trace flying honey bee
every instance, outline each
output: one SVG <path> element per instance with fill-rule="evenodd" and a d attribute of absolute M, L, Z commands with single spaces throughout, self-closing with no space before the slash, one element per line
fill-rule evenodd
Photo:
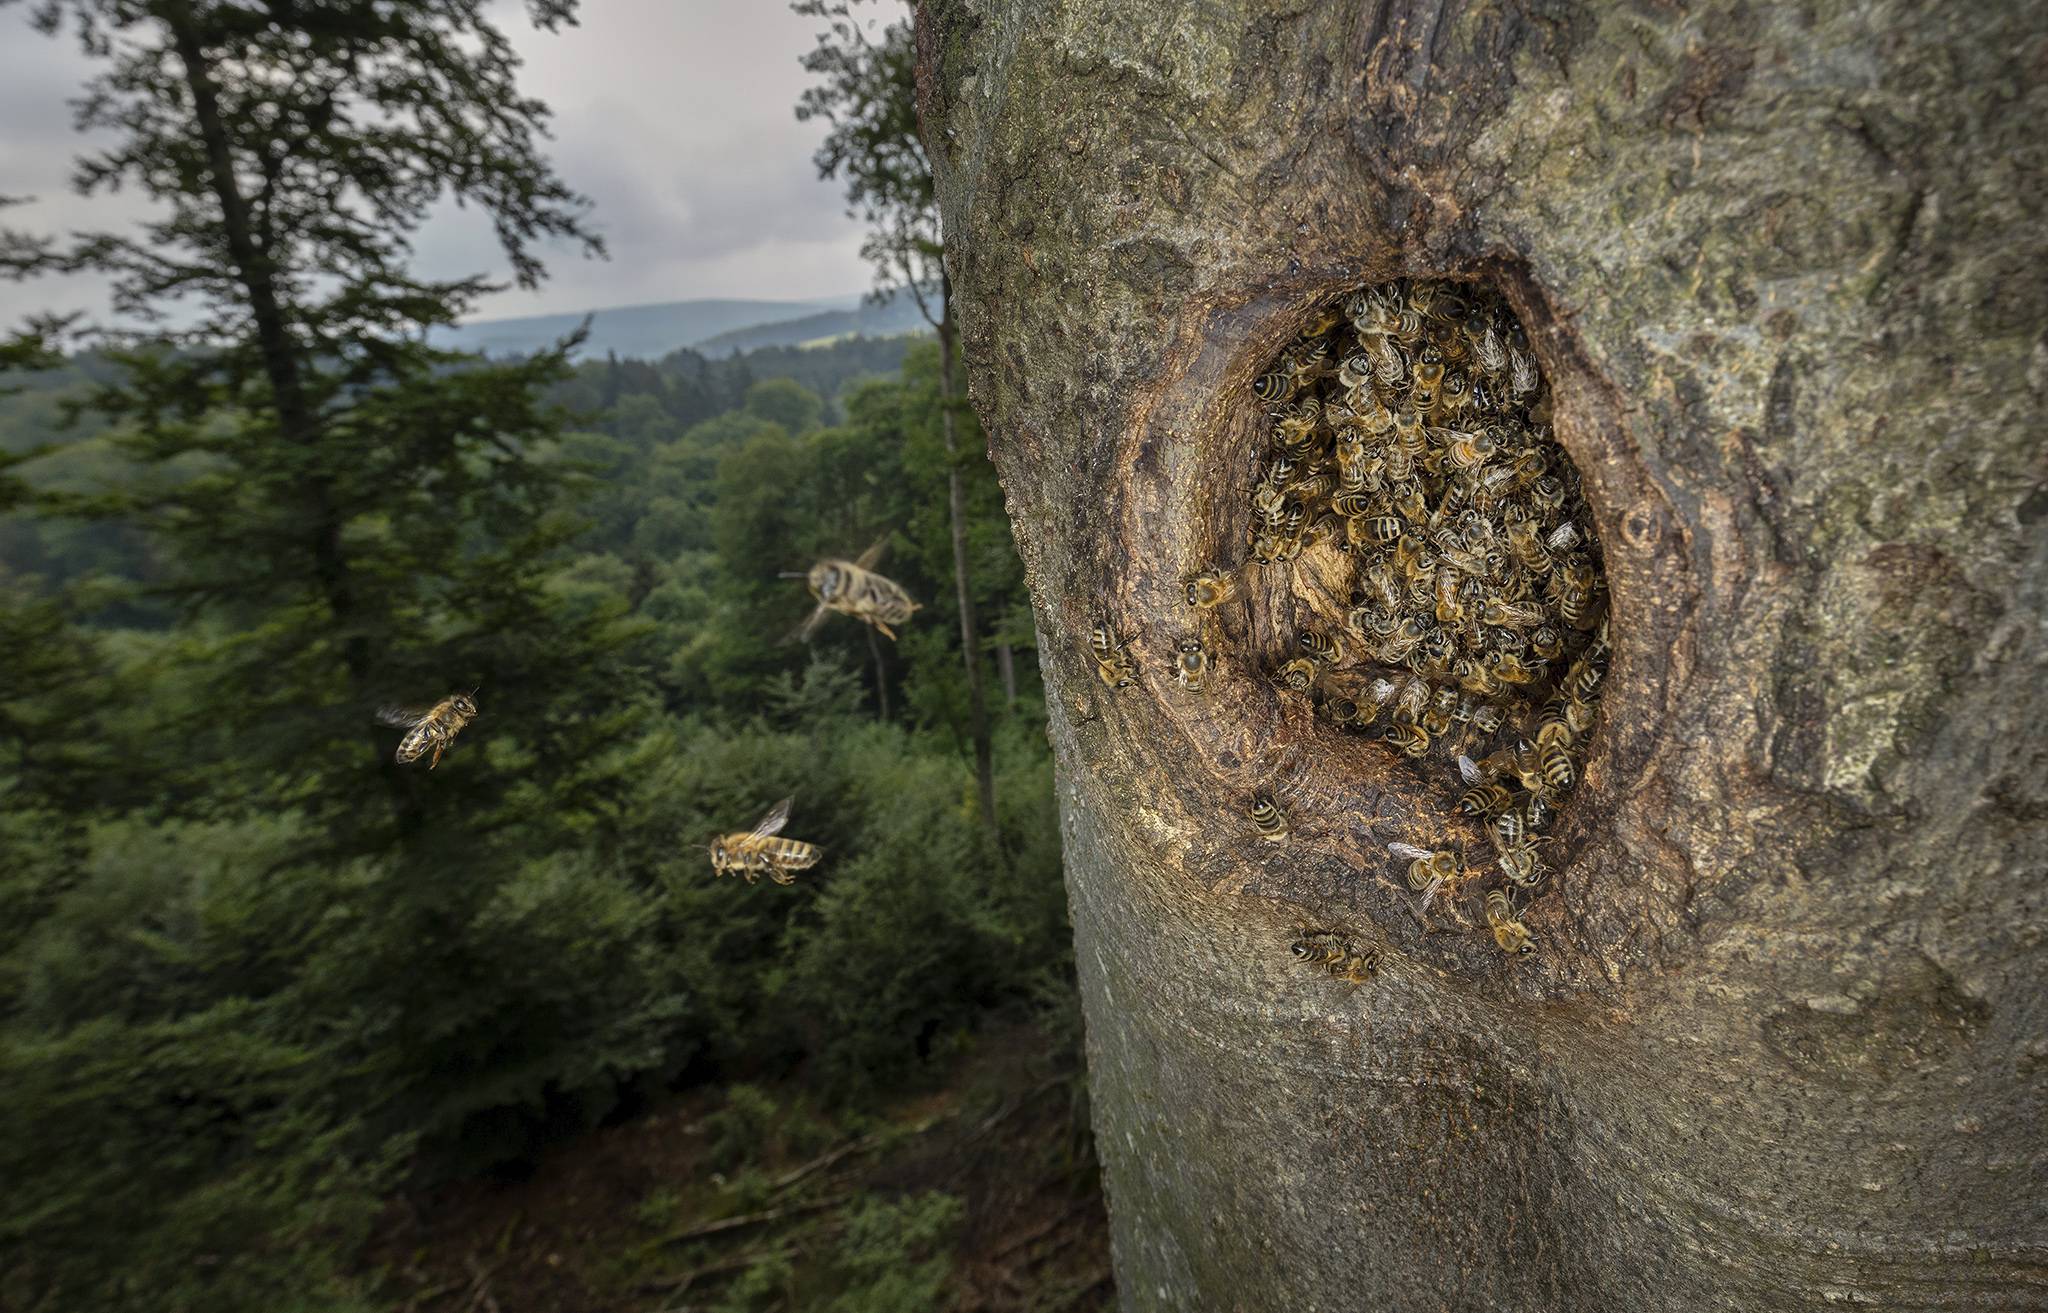
<path fill-rule="evenodd" d="M 821 560 L 806 573 L 807 587 L 819 604 L 791 637 L 807 641 L 831 611 L 846 614 L 869 625 L 890 639 L 896 638 L 891 626 L 904 624 L 920 606 L 899 584 L 872 571 L 887 547 L 889 537 L 885 534 L 855 562 L 832 559 Z"/>
<path fill-rule="evenodd" d="M 815 844 L 778 837 L 787 821 L 793 798 L 783 798 L 749 831 L 729 833 L 713 840 L 708 851 L 714 871 L 722 875 L 729 873 L 743 875 L 749 884 L 754 883 L 758 875 L 765 874 L 777 884 L 787 885 L 793 882 L 794 873 L 813 867 L 822 857 L 822 849 Z"/>
<path fill-rule="evenodd" d="M 1504 953 L 1526 954 L 1534 951 L 1535 946 L 1532 934 L 1515 914 L 1505 892 L 1497 889 L 1487 892 L 1484 901 L 1485 915 L 1494 940 Z"/>
<path fill-rule="evenodd" d="M 1261 794 L 1254 797 L 1250 805 L 1250 817 L 1261 838 L 1269 842 L 1280 843 L 1288 839 L 1290 828 L 1286 814 L 1267 795 Z"/>
<path fill-rule="evenodd" d="M 1186 602 L 1189 606 L 1201 609 L 1211 609 L 1235 599 L 1239 594 L 1239 582 L 1237 573 L 1209 568 L 1190 578 L 1185 585 Z"/>
<path fill-rule="evenodd" d="M 457 735 L 478 713 L 473 690 L 471 694 L 454 694 L 444 698 L 425 709 L 390 705 L 378 709 L 377 718 L 382 724 L 407 729 L 395 752 L 395 761 L 407 765 L 430 751 L 429 770 L 434 769 Z"/>
<path fill-rule="evenodd" d="M 1107 625 L 1097 625 L 1090 631 L 1089 644 L 1099 677 L 1104 684 L 1113 689 L 1128 687 L 1136 678 L 1136 666 L 1123 649 L 1129 645 L 1130 639 L 1118 641 Z"/>

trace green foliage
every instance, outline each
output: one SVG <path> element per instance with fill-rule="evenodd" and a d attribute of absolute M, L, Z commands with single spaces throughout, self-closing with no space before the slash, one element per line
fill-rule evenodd
<path fill-rule="evenodd" d="M 455 316 L 484 283 L 421 284 L 405 270 L 403 235 L 447 184 L 498 222 L 515 278 L 535 278 L 534 242 L 581 233 L 578 205 L 532 152 L 543 111 L 516 96 L 503 38 L 466 2 L 339 12 L 59 0 L 39 12 L 79 25 L 111 68 L 86 114 L 107 145 L 84 169 L 93 188 L 124 181 L 165 205 L 145 239 L 8 240 L 8 261 L 102 272 L 133 311 L 180 291 L 203 309 L 197 332 L 160 333 L 56 361 L 35 341 L 0 351 L 18 389 L 0 404 L 0 1038 L 1 1308 L 342 1309 L 367 1306 L 344 1275 L 384 1191 L 530 1156 L 679 1081 L 801 1077 L 832 1112 L 737 1087 L 714 1120 L 714 1159 L 763 1192 L 753 1145 L 802 1158 L 884 1097 L 917 1087 L 993 1013 L 1039 1010 L 1069 951 L 1029 625 L 1004 622 L 1027 692 L 995 728 L 1002 811 L 994 831 L 978 823 L 945 490 L 963 482 L 976 605 L 992 617 L 1025 615 L 1020 573 L 986 462 L 946 457 L 935 351 L 857 342 L 729 360 L 475 362 L 425 349 L 419 329 Z M 956 1205 L 934 1197 L 865 1207 L 835 1265 L 845 1309 L 932 1307 Z M 782 642 L 813 604 L 794 572 L 888 539 L 884 568 L 925 604 L 894 645 L 835 615 L 808 645 Z M 713 877 L 703 848 L 789 794 L 797 799 L 788 834 L 825 846 L 826 861 L 789 888 Z M 372 708 L 477 687 L 481 711 L 436 770 L 397 768 Z M 737 1308 L 783 1299 L 793 1272 L 769 1259 L 727 1289 Z M 323 215 L 310 187 L 338 177 L 365 208 Z"/>
<path fill-rule="evenodd" d="M 830 1313 L 931 1313 L 945 1306 L 943 1291 L 952 1267 L 947 1250 L 964 1217 L 964 1207 L 956 1197 L 934 1191 L 891 1200 L 867 1198 L 848 1209 L 844 1234 L 839 1244 L 834 1268 L 846 1286 L 825 1308 Z"/>

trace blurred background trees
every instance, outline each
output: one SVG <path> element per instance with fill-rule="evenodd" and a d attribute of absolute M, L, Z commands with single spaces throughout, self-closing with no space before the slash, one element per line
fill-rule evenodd
<path fill-rule="evenodd" d="M 105 61 L 80 113 L 105 146 L 80 164 L 84 188 L 135 187 L 163 204 L 144 234 L 7 235 L 0 252 L 13 274 L 93 269 L 110 277 L 128 328 L 73 335 L 69 356 L 25 335 L 0 365 L 0 1085 L 0 1309 L 366 1309 L 393 1300 L 393 1272 L 362 1257 L 393 1194 L 480 1172 L 526 1173 L 547 1146 L 668 1099 L 742 1079 L 801 1091 L 822 1110 L 818 1140 L 864 1134 L 889 1101 L 944 1085 L 983 1030 L 1044 1020 L 1048 1061 L 1071 1070 L 1070 964 L 1042 707 L 1019 572 L 981 435 L 956 401 L 949 318 L 938 341 L 850 341 L 715 360 L 572 360 L 572 348 L 494 364 L 423 345 L 491 284 L 415 278 L 406 237 L 445 188 L 491 216 L 514 280 L 537 280 L 544 238 L 593 246 L 580 204 L 538 153 L 547 111 L 518 93 L 505 40 L 478 5 L 314 6 L 67 0 L 34 11 Z M 957 1199 L 881 1194 L 827 1229 L 847 1240 L 780 1283 L 764 1258 L 756 1308 L 783 1307 L 804 1280 L 864 1307 L 922 1307 L 961 1228 Z M 894 646 L 837 617 L 807 646 L 782 643 L 811 601 L 784 573 L 891 535 L 887 569 L 928 606 Z M 794 793 L 793 835 L 825 845 L 826 864 L 788 890 L 713 880 L 704 843 Z M 373 707 L 478 687 L 482 714 L 433 773 L 397 768 Z M 982 673 L 990 643 L 1004 643 L 1007 697 L 990 707 Z M 538 3 L 536 22 L 568 22 L 572 5 Z"/>

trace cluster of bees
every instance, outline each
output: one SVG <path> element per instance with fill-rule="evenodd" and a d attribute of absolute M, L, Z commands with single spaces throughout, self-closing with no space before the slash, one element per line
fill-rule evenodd
<path fill-rule="evenodd" d="M 1271 426 L 1249 493 L 1248 561 L 1204 570 L 1186 582 L 1185 603 L 1204 618 L 1241 599 L 1248 570 L 1292 569 L 1309 552 L 1349 559 L 1350 600 L 1340 622 L 1299 632 L 1298 649 L 1271 676 L 1284 693 L 1309 698 L 1319 716 L 1352 732 L 1374 732 L 1420 766 L 1458 771 L 1461 810 L 1485 824 L 1493 852 L 1477 862 L 1466 852 L 1391 843 L 1426 927 L 1433 905 L 1467 928 L 1466 906 L 1476 897 L 1487 931 L 1504 953 L 1525 954 L 1536 946 L 1517 909 L 1548 877 L 1539 846 L 1578 777 L 1592 730 L 1609 652 L 1604 578 L 1578 473 L 1552 435 L 1549 395 L 1522 328 L 1499 296 L 1475 286 L 1436 281 L 1402 282 L 1365 290 L 1320 313 L 1251 386 Z M 1102 681 L 1121 688 L 1136 675 L 1122 643 L 1100 626 L 1090 640 Z M 1173 671 L 1180 687 L 1199 691 L 1213 666 L 1204 640 L 1191 636 L 1177 646 Z M 1297 940 L 1294 956 L 1317 966 L 1371 961 L 1319 930 Z M 1282 844 L 1290 833 L 1286 814 L 1269 794 L 1250 800 L 1251 825 L 1261 838 Z"/>
<path fill-rule="evenodd" d="M 849 615 L 894 640 L 892 625 L 904 624 L 920 606 L 899 584 L 873 571 L 888 542 L 887 534 L 854 562 L 827 557 L 802 575 L 816 603 L 813 612 L 789 637 L 808 639 L 831 612 Z M 750 829 L 720 835 L 708 845 L 714 873 L 741 875 L 751 885 L 762 874 L 781 886 L 793 883 L 795 873 L 814 867 L 824 854 L 819 844 L 779 837 L 788 820 L 793 798 L 783 798 Z M 410 764 L 429 754 L 429 771 L 435 768 L 462 729 L 478 714 L 474 690 L 467 694 L 452 694 L 427 707 L 388 705 L 377 709 L 378 721 L 405 730 L 394 756 L 398 764 Z"/>

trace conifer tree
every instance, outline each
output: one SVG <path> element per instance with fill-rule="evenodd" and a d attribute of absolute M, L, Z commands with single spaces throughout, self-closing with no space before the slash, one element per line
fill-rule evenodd
<path fill-rule="evenodd" d="M 488 215 L 519 286 L 539 281 L 541 244 L 559 240 L 601 253 L 579 198 L 539 155 L 547 110 L 515 88 L 516 54 L 476 0 L 275 5 L 234 0 L 44 0 L 32 14 L 52 34 L 69 25 L 104 66 L 78 103 L 78 126 L 108 142 L 79 161 L 76 184 L 88 197 L 122 186 L 158 201 L 162 213 L 135 233 L 87 232 L 39 242 L 15 233 L 1 246 L 17 273 L 90 271 L 109 279 L 120 326 L 95 335 L 118 348 L 125 372 L 90 402 L 123 429 L 126 453 L 147 465 L 198 472 L 104 499 L 91 510 L 147 526 L 176 563 L 168 589 L 189 617 L 187 656 L 210 671 L 210 695 L 175 729 L 222 768 L 209 802 L 269 807 L 281 796 L 319 818 L 338 849 L 380 850 L 394 834 L 421 834 L 434 818 L 422 788 L 388 760 L 393 737 L 370 722 L 379 701 L 425 701 L 481 683 L 486 711 L 512 712 L 562 768 L 605 740 L 579 711 L 542 714 L 604 671 L 602 622 L 562 633 L 541 583 L 550 555 L 573 531 L 574 471 L 546 458 L 559 419 L 537 398 L 561 370 L 561 353 L 489 368 L 426 347 L 427 329 L 454 321 L 495 285 L 482 275 L 433 281 L 411 269 L 411 237 L 444 196 Z M 573 2 L 536 0 L 529 14 L 544 29 L 573 20 Z M 441 785 L 434 795 L 474 810 L 477 791 Z"/>

